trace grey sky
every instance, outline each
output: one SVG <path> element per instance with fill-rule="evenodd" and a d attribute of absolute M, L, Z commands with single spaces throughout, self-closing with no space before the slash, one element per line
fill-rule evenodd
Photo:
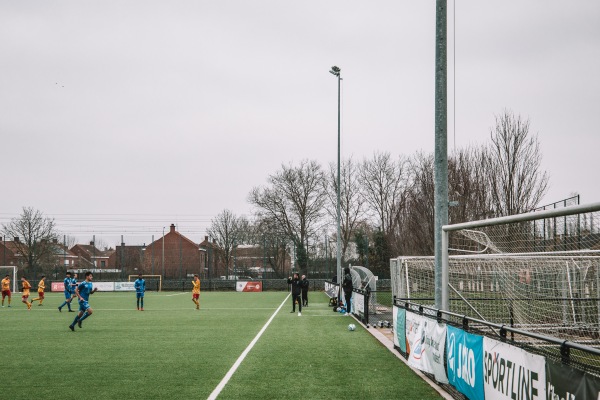
<path fill-rule="evenodd" d="M 418 151 L 433 152 L 434 110 L 435 0 L 346 1 L 21 1 L 0 0 L 0 157 L 4 183 L 0 203 L 0 224 L 19 214 L 23 206 L 31 206 L 56 219 L 62 232 L 86 240 L 93 234 L 113 246 L 115 234 L 124 234 L 127 244 L 148 243 L 152 234 L 162 235 L 162 227 L 177 222 L 182 232 L 198 242 L 212 218 L 226 207 L 237 214 L 249 214 L 248 192 L 285 164 L 313 158 L 324 165 L 337 159 L 337 81 L 328 71 L 333 64 L 342 68 L 342 156 L 361 160 L 379 151 L 410 155 Z M 531 130 L 539 135 L 543 153 L 543 166 L 551 176 L 547 204 L 578 192 L 584 203 L 600 201 L 600 189 L 596 177 L 600 167 L 600 2 L 593 0 L 561 1 L 512 0 L 500 2 L 458 0 L 456 6 L 456 61 L 453 60 L 453 0 L 448 1 L 449 148 L 487 143 L 495 115 L 507 108 L 531 121 Z M 456 66 L 456 111 L 453 91 L 454 62 Z"/>

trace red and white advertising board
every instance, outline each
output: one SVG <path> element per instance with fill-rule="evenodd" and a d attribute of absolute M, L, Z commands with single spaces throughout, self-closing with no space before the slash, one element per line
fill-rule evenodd
<path fill-rule="evenodd" d="M 257 281 L 237 281 L 236 287 L 236 291 L 241 292 L 261 292 L 262 290 L 262 283 Z"/>

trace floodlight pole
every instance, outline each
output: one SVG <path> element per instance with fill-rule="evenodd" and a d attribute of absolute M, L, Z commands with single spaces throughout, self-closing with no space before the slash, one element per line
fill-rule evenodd
<path fill-rule="evenodd" d="M 164 259 L 165 259 L 164 255 L 165 249 L 165 235 L 164 233 L 165 227 L 163 227 L 162 246 L 162 272 L 163 280 L 165 277 L 165 270 Z"/>
<path fill-rule="evenodd" d="M 338 302 L 342 300 L 342 286 L 343 278 L 342 273 L 341 250 L 341 230 L 340 191 L 340 149 L 341 127 L 341 90 L 340 92 L 341 84 L 341 69 L 334 65 L 329 72 L 337 77 L 338 81 L 338 104 L 337 121 L 338 125 L 337 140 L 337 202 L 337 235 L 336 240 L 337 262 L 337 273 L 339 286 L 338 295 Z"/>
<path fill-rule="evenodd" d="M 436 0 L 436 44 L 435 77 L 435 130 L 434 203 L 435 207 L 434 216 L 434 243 L 435 265 L 435 305 L 437 309 L 449 310 L 448 279 L 447 271 L 444 272 L 443 266 L 444 248 L 447 256 L 447 243 L 443 238 L 442 227 L 448 224 L 448 167 L 447 144 L 447 0 Z"/>

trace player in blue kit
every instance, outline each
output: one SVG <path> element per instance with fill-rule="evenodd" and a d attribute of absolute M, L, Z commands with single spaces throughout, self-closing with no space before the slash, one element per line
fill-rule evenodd
<path fill-rule="evenodd" d="M 59 312 L 62 312 L 62 308 L 66 305 L 68 306 L 69 312 L 74 312 L 71 308 L 71 303 L 73 296 L 74 292 L 73 294 L 72 284 L 73 280 L 71 277 L 71 272 L 66 271 L 66 276 L 63 282 L 64 282 L 64 292 L 65 300 L 58 308 Z"/>
<path fill-rule="evenodd" d="M 144 311 L 144 299 L 145 285 L 145 281 L 142 277 L 142 274 L 138 274 L 138 278 L 134 283 L 134 287 L 136 291 L 137 306 L 137 310 Z"/>
<path fill-rule="evenodd" d="M 93 275 L 90 271 L 85 273 L 85 280 L 78 285 L 75 292 L 79 300 L 79 312 L 75 318 L 73 322 L 69 327 L 73 332 L 76 323 L 82 329 L 82 322 L 93 313 L 92 308 L 88 305 L 89 296 L 95 292 L 98 288 L 94 288 L 92 283 Z"/>

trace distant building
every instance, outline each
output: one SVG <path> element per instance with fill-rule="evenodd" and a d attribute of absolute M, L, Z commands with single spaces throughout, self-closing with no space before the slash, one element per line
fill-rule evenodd
<path fill-rule="evenodd" d="M 151 274 L 153 269 L 154 274 L 162 275 L 167 279 L 183 279 L 190 275 L 197 274 L 202 274 L 204 266 L 203 263 L 203 256 L 198 245 L 183 235 L 176 231 L 174 224 L 171 224 L 169 232 L 162 237 L 148 245 L 143 252 L 143 270 L 145 274 Z"/>
<path fill-rule="evenodd" d="M 93 240 L 88 244 L 90 245 L 76 244 L 69 250 L 78 257 L 77 263 L 76 267 L 82 269 L 103 269 L 108 268 L 108 262 L 109 256 L 103 251 L 95 247 Z"/>

